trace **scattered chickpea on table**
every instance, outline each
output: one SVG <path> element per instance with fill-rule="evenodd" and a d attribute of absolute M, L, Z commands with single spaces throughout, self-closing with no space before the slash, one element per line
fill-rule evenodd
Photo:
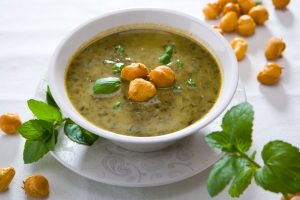
<path fill-rule="evenodd" d="M 15 169 L 12 167 L 7 167 L 5 168 L 0 168 L 0 192 L 3 192 L 7 190 L 9 186 L 9 185 L 14 177 L 15 173 Z"/>
<path fill-rule="evenodd" d="M 239 35 L 246 36 L 250 36 L 254 34 L 256 27 L 256 25 L 254 21 L 251 16 L 247 15 L 243 15 L 238 19 L 237 26 L 237 31 Z"/>
<path fill-rule="evenodd" d="M 277 83 L 280 79 L 281 74 L 282 72 L 282 68 L 279 64 L 275 63 L 267 63 L 265 67 L 259 72 L 257 78 L 259 82 L 265 85 L 273 85 Z"/>
<path fill-rule="evenodd" d="M 23 188 L 25 192 L 29 197 L 38 198 L 45 198 L 49 196 L 49 185 L 48 181 L 44 176 L 38 175 L 34 175 L 29 177 L 23 182 Z"/>
<path fill-rule="evenodd" d="M 0 128 L 4 133 L 9 134 L 16 134 L 18 132 L 18 128 L 20 127 L 22 123 L 20 118 L 18 114 L 14 113 L 7 113 L 0 116 Z"/>
<path fill-rule="evenodd" d="M 265 49 L 265 55 L 268 60 L 273 60 L 281 57 L 284 50 L 285 50 L 286 46 L 285 41 L 284 43 L 283 39 L 276 37 L 272 37 L 272 38 L 268 40 Z"/>
<path fill-rule="evenodd" d="M 231 42 L 231 47 L 232 47 L 234 51 L 238 61 L 242 60 L 244 57 L 246 53 L 248 46 L 248 44 L 246 40 L 242 38 L 234 38 Z"/>

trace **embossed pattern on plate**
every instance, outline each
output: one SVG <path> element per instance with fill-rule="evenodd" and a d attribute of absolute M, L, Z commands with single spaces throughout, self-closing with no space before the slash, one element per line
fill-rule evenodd
<path fill-rule="evenodd" d="M 96 143 L 89 147 L 77 144 L 68 139 L 61 129 L 55 150 L 51 154 L 61 163 L 66 167 L 83 176 L 90 179 L 107 184 L 130 187 L 147 187 L 163 185 L 180 181 L 195 175 L 208 168 L 220 158 L 221 153 L 208 147 L 204 140 L 204 135 L 212 131 L 218 130 L 222 117 L 222 115 L 210 125 L 189 137 L 185 138 L 163 150 L 147 153 L 132 152 L 117 146 L 105 139 L 99 139 Z M 234 97 L 228 107 L 230 107 L 246 100 L 246 95 L 243 87 L 240 82 Z M 38 87 L 34 98 L 45 101 L 45 95 L 47 84 L 47 80 L 42 80 Z"/>

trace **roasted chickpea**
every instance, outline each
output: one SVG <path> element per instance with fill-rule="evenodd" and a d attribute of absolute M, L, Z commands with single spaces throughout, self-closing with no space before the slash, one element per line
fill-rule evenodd
<path fill-rule="evenodd" d="M 285 9 L 286 8 L 290 1 L 291 0 L 272 0 L 273 4 L 274 5 L 276 9 Z"/>
<path fill-rule="evenodd" d="M 214 25 L 213 28 L 221 34 L 222 34 L 223 36 L 224 32 L 220 27 L 219 25 Z"/>
<path fill-rule="evenodd" d="M 267 42 L 265 49 L 265 55 L 268 60 L 273 60 L 278 58 L 281 57 L 282 54 L 286 47 L 285 43 L 281 38 L 273 37 Z"/>
<path fill-rule="evenodd" d="M 221 29 L 225 32 L 232 32 L 236 29 L 237 25 L 238 16 L 236 12 L 231 11 L 227 13 L 221 18 L 220 25 Z"/>
<path fill-rule="evenodd" d="M 232 2 L 228 3 L 223 7 L 223 15 L 224 15 L 229 12 L 232 11 L 237 13 L 237 15 L 240 15 L 240 8 L 238 4 L 236 3 L 230 3 Z"/>
<path fill-rule="evenodd" d="M 253 19 L 257 25 L 261 25 L 265 23 L 264 22 L 268 20 L 269 16 L 268 10 L 263 6 L 261 5 L 260 5 L 253 7 L 249 12 L 249 14 Z"/>
<path fill-rule="evenodd" d="M 282 68 L 279 64 L 275 63 L 268 63 L 258 74 L 257 78 L 260 83 L 267 85 L 272 85 L 277 83 L 280 79 L 280 77 L 282 72 Z"/>
<path fill-rule="evenodd" d="M 217 3 L 219 2 L 211 2 L 213 3 L 209 3 L 204 7 L 203 12 L 206 19 L 216 19 L 219 15 L 221 12 L 221 8 L 219 4 Z"/>
<path fill-rule="evenodd" d="M 237 60 L 239 61 L 243 59 L 247 50 L 248 46 L 248 44 L 246 40 L 242 38 L 234 38 L 231 42 L 231 46 L 235 53 Z"/>
<path fill-rule="evenodd" d="M 240 7 L 242 15 L 243 14 L 248 14 L 248 13 L 252 7 L 254 7 L 256 5 L 254 1 L 252 0 L 237 0 L 238 3 Z"/>
<path fill-rule="evenodd" d="M 237 26 L 237 30 L 238 34 L 242 35 L 243 36 L 249 36 L 254 34 L 256 27 L 256 25 L 253 19 L 248 15 L 244 15 L 239 18 Z"/>
<path fill-rule="evenodd" d="M 121 78 L 125 79 L 125 80 L 129 81 L 133 80 L 137 78 L 146 78 L 149 73 L 149 70 L 144 64 L 140 63 L 132 63 L 129 65 L 124 67 L 121 72 Z"/>
<path fill-rule="evenodd" d="M 288 194 L 289 199 L 292 200 L 300 200 L 300 193 L 295 193 L 297 194 Z M 285 200 L 284 196 L 282 196 L 281 200 Z"/>
<path fill-rule="evenodd" d="M 238 1 L 236 0 L 219 0 L 217 1 L 221 8 L 222 8 L 228 3 L 235 3 Z"/>
<path fill-rule="evenodd" d="M 34 175 L 29 177 L 22 183 L 24 184 L 23 188 L 26 194 L 31 197 L 36 198 L 44 198 L 48 197 L 49 193 L 49 185 L 48 181 L 44 176 L 38 175 Z"/>
<path fill-rule="evenodd" d="M 157 91 L 153 83 L 150 82 L 146 80 L 139 78 L 137 78 L 130 82 L 129 86 L 128 97 L 129 99 L 133 101 L 140 102 L 146 101 L 153 97 L 156 93 Z"/>
<path fill-rule="evenodd" d="M 13 134 L 17 133 L 18 129 L 22 123 L 18 114 L 14 113 L 7 113 L 0 116 L 0 129 L 4 132 L 8 134 Z"/>
<path fill-rule="evenodd" d="M 0 192 L 2 192 L 6 191 L 9 186 L 9 185 L 11 182 L 15 174 L 15 169 L 12 167 L 7 167 L 5 168 L 0 168 Z"/>
<path fill-rule="evenodd" d="M 156 67 L 153 71 L 152 69 L 149 76 L 151 81 L 158 87 L 165 88 L 163 87 L 168 87 L 172 86 L 175 80 L 175 72 L 169 67 L 164 65 Z"/>

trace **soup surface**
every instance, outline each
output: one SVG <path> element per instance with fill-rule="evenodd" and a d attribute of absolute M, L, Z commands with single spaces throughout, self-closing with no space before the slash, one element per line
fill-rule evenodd
<path fill-rule="evenodd" d="M 192 124 L 204 116 L 213 106 L 218 97 L 221 86 L 221 73 L 216 61 L 210 53 L 200 44 L 185 36 L 166 31 L 146 29 L 136 29 L 116 33 L 106 36 L 95 41 L 78 51 L 70 61 L 66 77 L 66 86 L 69 98 L 73 105 L 81 115 L 94 124 L 104 129 L 120 134 L 135 136 L 156 136 L 170 133 L 184 128 Z M 163 52 L 164 47 L 169 44 L 173 44 L 175 48 L 171 61 L 168 65 L 173 69 L 176 74 L 176 81 L 171 88 L 161 89 L 157 89 L 157 94 L 147 102 L 135 102 L 128 100 L 128 91 L 129 83 L 122 80 L 121 89 L 112 95 L 99 97 L 94 95 L 92 91 L 92 87 L 95 81 L 100 78 L 120 76 L 114 73 L 112 69 L 115 64 L 121 62 L 126 65 L 136 62 L 145 64 L 148 68 L 152 69 L 161 65 L 158 59 Z"/>

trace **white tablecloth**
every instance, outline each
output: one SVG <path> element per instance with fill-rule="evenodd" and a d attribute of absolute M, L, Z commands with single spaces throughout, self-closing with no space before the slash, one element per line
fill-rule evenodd
<path fill-rule="evenodd" d="M 26 106 L 26 100 L 32 97 L 39 81 L 46 71 L 51 56 L 59 42 L 73 29 L 85 21 L 110 10 L 134 7 L 152 7 L 167 8 L 182 11 L 203 19 L 202 8 L 208 0 L 123 0 L 35 0 L 0 0 L 0 113 L 15 112 L 20 113 L 23 121 L 30 119 L 30 113 Z M 258 27 L 254 36 L 249 38 L 249 51 L 246 58 L 240 64 L 240 75 L 245 86 L 249 102 L 253 104 L 255 110 L 254 143 L 253 148 L 260 152 L 263 146 L 267 141 L 277 139 L 285 140 L 300 147 L 300 56 L 299 52 L 300 44 L 300 11 L 300 0 L 292 0 L 288 10 L 282 11 L 276 11 L 271 4 L 271 0 L 265 0 L 264 4 L 268 7 L 270 14 L 270 19 L 265 26 Z M 35 164 L 27 165 L 23 164 L 22 155 L 24 140 L 19 136 L 6 136 L 0 132 L 0 167 L 11 166 L 16 167 L 16 175 L 8 191 L 0 195 L 1 200 L 14 200 L 27 199 L 21 188 L 22 180 L 33 173 L 39 173 L 44 175 L 49 179 L 51 192 L 49 199 L 68 199 L 147 200 L 157 199 L 172 200 L 181 200 L 210 199 L 206 190 L 206 182 L 209 170 L 181 182 L 165 186 L 149 188 L 128 188 L 111 186 L 91 181 L 80 176 L 65 168 L 50 155 Z M 287 47 L 283 58 L 278 61 L 284 66 L 282 80 L 278 85 L 271 87 L 261 86 L 256 80 L 256 75 L 266 62 L 264 55 L 264 44 L 272 35 L 282 37 L 286 41 Z M 249 200 L 254 199 L 279 199 L 279 196 L 262 190 L 254 184 L 245 192 L 241 199 Z M 225 191 L 214 199 L 225 200 L 230 199 Z M 229 40 L 236 35 L 232 34 L 226 36 Z"/>

